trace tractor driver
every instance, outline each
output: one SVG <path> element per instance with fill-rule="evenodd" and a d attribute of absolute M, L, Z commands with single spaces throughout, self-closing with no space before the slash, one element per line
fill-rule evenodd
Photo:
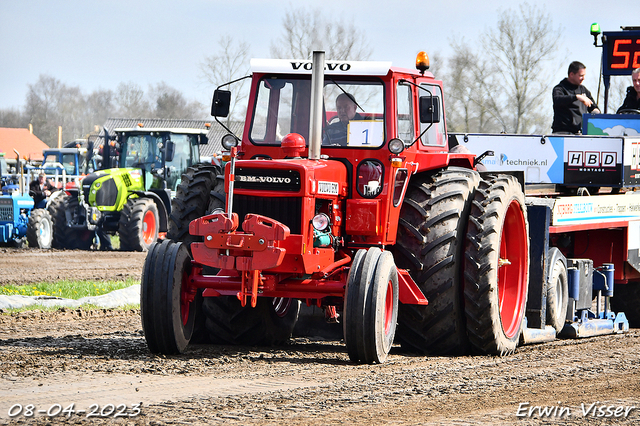
<path fill-rule="evenodd" d="M 38 175 L 38 178 L 32 181 L 29 186 L 29 190 L 30 194 L 34 200 L 35 208 L 44 208 L 46 200 L 51 194 L 55 189 L 53 185 L 49 181 L 46 177 L 46 173 L 42 172 Z"/>
<path fill-rule="evenodd" d="M 325 130 L 325 134 L 323 138 L 323 145 L 343 146 L 347 146 L 347 136 L 348 124 L 350 120 L 362 120 L 363 118 L 360 114 L 356 112 L 357 107 L 357 103 L 353 95 L 345 92 L 339 95 L 336 99 L 336 108 L 338 121 L 329 125 Z"/>

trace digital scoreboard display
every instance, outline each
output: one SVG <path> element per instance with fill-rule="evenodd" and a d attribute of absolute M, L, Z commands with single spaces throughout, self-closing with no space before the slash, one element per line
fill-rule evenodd
<path fill-rule="evenodd" d="M 621 31 L 619 32 L 607 32 L 603 33 L 603 74 L 608 75 L 630 75 L 633 69 L 640 68 L 640 31 Z"/>

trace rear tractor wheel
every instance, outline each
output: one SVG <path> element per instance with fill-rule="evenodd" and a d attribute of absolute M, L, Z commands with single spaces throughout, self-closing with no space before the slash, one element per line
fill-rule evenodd
<path fill-rule="evenodd" d="M 397 266 L 408 270 L 410 274 L 429 302 L 428 306 L 401 304 L 399 310 L 397 338 L 404 349 L 426 354 L 465 354 L 469 347 L 466 331 L 463 301 L 463 280 L 461 273 L 464 260 L 463 247 L 471 200 L 480 179 L 478 172 L 461 168 L 451 167 L 433 174 L 418 176 L 410 181 L 400 215 L 395 253 Z"/>
<path fill-rule="evenodd" d="M 268 346 L 286 344 L 291 336 L 300 310 L 300 301 L 296 299 L 259 297 L 256 306 L 251 308 L 250 303 L 243 307 L 236 296 L 220 296 L 218 297 L 205 297 L 202 301 L 202 311 L 206 317 L 205 326 L 209 334 L 210 342 L 216 344 L 225 344 L 251 346 Z"/>
<path fill-rule="evenodd" d="M 510 175 L 490 175 L 481 181 L 473 201 L 469 221 L 466 244 L 464 295 L 467 324 L 467 333 L 474 348 L 483 353 L 504 355 L 514 352 L 520 337 L 527 298 L 529 259 L 528 241 L 528 225 L 523 193 L 517 180 Z"/>

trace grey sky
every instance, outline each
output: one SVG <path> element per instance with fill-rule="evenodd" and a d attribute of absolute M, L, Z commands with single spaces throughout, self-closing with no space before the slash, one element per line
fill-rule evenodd
<path fill-rule="evenodd" d="M 100 88 L 115 90 L 119 82 L 134 82 L 147 91 L 149 85 L 163 81 L 183 93 L 187 99 L 209 104 L 212 88 L 201 83 L 199 64 L 206 56 L 216 53 L 219 36 L 230 35 L 249 44 L 252 57 L 269 57 L 269 46 L 282 32 L 282 19 L 291 1 L 237 0 L 185 0 L 181 1 L 157 0 L 152 1 L 136 0 L 0 0 L 0 108 L 23 107 L 29 84 L 35 83 L 41 74 L 48 74 L 71 86 L 79 86 L 85 94 Z M 335 0 L 311 1 L 297 0 L 295 6 L 319 7 L 330 16 L 343 17 L 365 31 L 372 48 L 371 60 L 391 60 L 395 66 L 413 68 L 416 53 L 421 50 L 446 56 L 450 53 L 450 40 L 455 37 L 470 41 L 480 38 L 487 28 L 494 28 L 500 11 L 510 8 L 517 9 L 519 3 L 505 0 L 453 0 L 442 2 L 390 2 L 386 0 Z M 603 31 L 616 31 L 623 25 L 640 25 L 640 3 L 634 0 L 595 1 L 532 0 L 534 4 L 553 16 L 554 27 L 563 26 L 565 35 L 559 51 L 570 60 L 580 60 L 587 65 L 588 76 L 586 83 L 593 93 L 600 64 L 600 49 L 595 49 L 589 30 L 591 22 L 599 22 Z M 566 73 L 566 64 L 562 63 L 553 83 L 559 81 Z"/>

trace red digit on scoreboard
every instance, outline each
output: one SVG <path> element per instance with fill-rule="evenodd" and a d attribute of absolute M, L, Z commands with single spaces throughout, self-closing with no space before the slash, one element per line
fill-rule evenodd
<path fill-rule="evenodd" d="M 631 44 L 631 39 L 619 39 L 614 41 L 614 47 L 612 55 L 614 57 L 620 57 L 624 58 L 624 63 L 619 63 L 611 64 L 611 69 L 624 69 L 628 68 L 630 56 L 630 52 L 623 51 L 619 51 L 619 45 L 624 44 L 622 45 Z M 637 51 L 634 57 L 634 64 L 637 59 Z"/>

